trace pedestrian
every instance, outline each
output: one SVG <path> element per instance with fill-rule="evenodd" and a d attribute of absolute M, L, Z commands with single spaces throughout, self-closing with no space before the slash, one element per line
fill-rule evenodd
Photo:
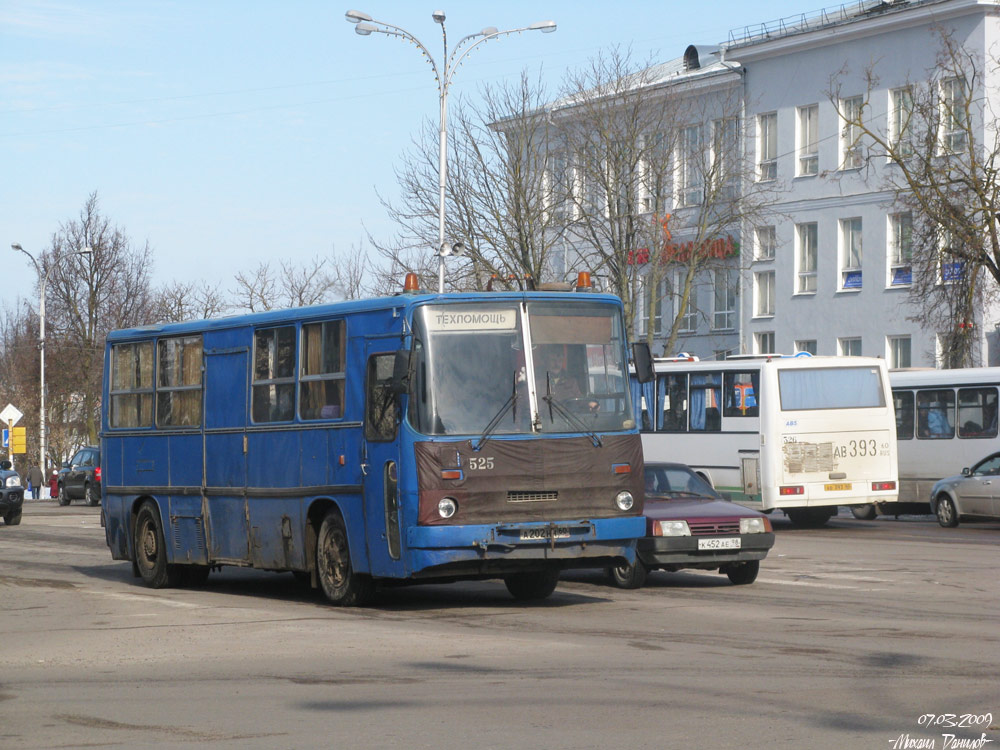
<path fill-rule="evenodd" d="M 49 481 L 50 497 L 54 499 L 58 496 L 58 470 L 54 468 Z"/>
<path fill-rule="evenodd" d="M 39 499 L 42 493 L 43 475 L 41 470 L 37 465 L 32 464 L 28 472 L 28 487 L 32 494 L 32 498 Z"/>

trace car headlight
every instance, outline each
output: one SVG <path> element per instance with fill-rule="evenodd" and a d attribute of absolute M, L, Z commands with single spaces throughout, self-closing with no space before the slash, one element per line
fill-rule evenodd
<path fill-rule="evenodd" d="M 438 504 L 438 511 L 440 516 L 445 519 L 453 517 L 457 511 L 457 502 L 453 498 L 445 497 L 440 500 Z"/>
<path fill-rule="evenodd" d="M 740 534 L 746 534 L 763 533 L 770 531 L 768 519 L 764 518 L 755 517 L 751 518 L 740 518 Z"/>
<path fill-rule="evenodd" d="M 11 476 L 6 479 L 5 484 L 8 487 L 16 487 L 20 486 L 20 479 L 16 476 Z"/>
<path fill-rule="evenodd" d="M 615 503 L 618 508 L 623 511 L 628 511 L 633 507 L 634 501 L 633 495 L 628 491 L 623 491 L 618 493 L 615 499 Z"/>
<path fill-rule="evenodd" d="M 674 537 L 681 536 L 691 536 L 689 527 L 686 521 L 682 520 L 669 520 L 667 521 L 659 521 L 655 523 L 653 528 L 654 536 Z"/>

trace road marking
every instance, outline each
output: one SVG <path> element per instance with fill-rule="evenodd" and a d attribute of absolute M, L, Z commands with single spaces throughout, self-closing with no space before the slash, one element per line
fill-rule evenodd
<path fill-rule="evenodd" d="M 854 586 L 831 584 L 809 581 L 789 580 L 762 578 L 758 578 L 757 583 L 770 583 L 783 585 L 813 587 L 844 590 L 856 590 L 861 587 Z M 877 590 L 875 589 L 866 589 L 869 590 Z"/>

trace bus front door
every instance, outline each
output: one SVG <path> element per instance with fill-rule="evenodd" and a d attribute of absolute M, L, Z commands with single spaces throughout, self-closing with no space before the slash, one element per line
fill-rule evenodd
<path fill-rule="evenodd" d="M 399 490 L 399 465 L 398 399 L 391 389 L 395 352 L 376 352 L 369 355 L 366 371 L 365 394 L 365 416 L 363 449 L 363 487 L 366 533 L 372 575 L 402 577 L 406 575 L 402 551 Z"/>

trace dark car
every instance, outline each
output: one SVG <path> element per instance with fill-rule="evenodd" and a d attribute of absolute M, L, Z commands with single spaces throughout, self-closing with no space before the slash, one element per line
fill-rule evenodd
<path fill-rule="evenodd" d="M 646 494 L 645 498 L 646 536 L 638 540 L 636 564 L 609 569 L 612 583 L 621 588 L 639 588 L 644 584 L 649 571 L 657 569 L 676 571 L 683 569 L 717 570 L 727 575 L 733 584 L 750 584 L 757 578 L 760 563 L 774 544 L 774 534 L 769 520 L 764 514 L 725 500 L 701 477 L 684 464 L 654 463 L 645 465 Z"/>
<path fill-rule="evenodd" d="M 21 520 L 24 496 L 24 490 L 19 475 L 11 469 L 9 461 L 3 461 L 0 465 L 0 513 L 6 525 L 18 525 Z"/>
<path fill-rule="evenodd" d="M 91 506 L 98 505 L 101 499 L 101 484 L 100 449 L 95 446 L 87 446 L 77 451 L 69 462 L 64 463 L 57 476 L 57 498 L 60 505 L 68 505 L 72 499 L 86 499 Z"/>

